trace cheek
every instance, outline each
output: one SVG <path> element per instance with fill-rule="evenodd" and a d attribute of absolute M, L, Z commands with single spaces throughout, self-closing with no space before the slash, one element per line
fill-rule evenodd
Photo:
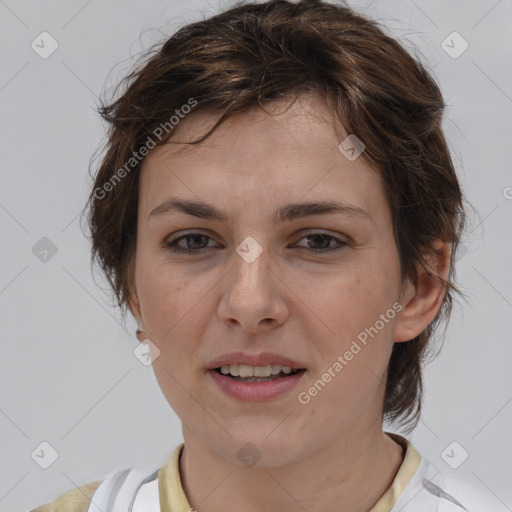
<path fill-rule="evenodd" d="M 141 302 L 143 315 L 147 328 L 148 336 L 161 351 L 161 356 L 156 360 L 161 363 L 166 359 L 169 353 L 182 352 L 187 346 L 184 335 L 185 329 L 190 332 L 191 326 L 197 325 L 190 319 L 194 314 L 194 304 L 198 303 L 188 280 L 180 278 L 179 273 L 171 272 L 161 265 L 151 268 L 146 267 L 138 276 L 137 289 Z M 165 362 L 166 365 L 173 362 L 170 358 L 169 363 Z"/>
<path fill-rule="evenodd" d="M 395 269 L 389 269 L 377 258 L 372 262 L 364 262 L 362 257 L 360 264 L 352 266 L 350 272 L 342 273 L 325 281 L 323 287 L 314 286 L 316 293 L 306 302 L 322 321 L 324 336 L 319 337 L 319 343 L 323 344 L 321 350 L 325 355 L 324 364 L 329 365 L 335 362 L 338 355 L 343 355 L 352 348 L 353 358 L 349 363 L 350 367 L 371 368 L 378 376 L 387 363 L 392 345 L 396 313 L 392 307 L 396 299 L 395 288 L 397 277 Z"/>
<path fill-rule="evenodd" d="M 140 265 L 140 270 L 137 276 L 137 289 L 147 316 L 151 318 L 152 322 L 146 322 L 150 325 L 156 325 L 163 320 L 167 322 L 171 316 L 180 316 L 182 310 L 190 309 L 190 304 L 194 299 L 193 294 L 199 295 L 198 284 L 186 277 L 180 269 L 165 263 L 156 262 L 147 258 L 145 263 L 141 258 Z"/>
<path fill-rule="evenodd" d="M 348 272 L 344 269 L 337 273 L 332 273 L 319 279 L 304 281 L 301 292 L 301 299 L 310 311 L 309 316 L 316 316 L 323 324 L 322 328 L 328 338 L 337 340 L 334 344 L 343 344 L 343 340 L 348 341 L 349 337 L 357 333 L 358 328 L 363 324 L 374 307 L 373 302 L 378 302 L 372 292 L 374 286 L 372 281 L 363 275 L 359 270 L 352 267 Z"/>

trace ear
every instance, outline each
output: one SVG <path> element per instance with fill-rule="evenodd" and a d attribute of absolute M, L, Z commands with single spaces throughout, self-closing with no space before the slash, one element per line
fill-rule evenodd
<path fill-rule="evenodd" d="M 140 303 L 135 282 L 134 275 L 130 268 L 129 274 L 129 278 L 128 291 L 126 300 L 128 308 L 134 317 L 140 327 L 141 332 L 137 332 L 136 336 L 141 343 L 143 343 L 147 336 L 144 330 L 142 317 Z"/>
<path fill-rule="evenodd" d="M 403 308 L 398 317 L 395 327 L 394 342 L 401 342 L 408 341 L 419 335 L 436 317 L 441 308 L 446 292 L 446 285 L 436 275 L 440 276 L 447 281 L 450 266 L 451 252 L 451 247 L 448 242 L 436 241 L 433 245 L 435 251 L 430 251 L 424 255 L 432 276 L 428 274 L 422 266 L 418 264 L 418 281 L 415 287 L 409 280 L 404 289 L 402 304 Z"/>

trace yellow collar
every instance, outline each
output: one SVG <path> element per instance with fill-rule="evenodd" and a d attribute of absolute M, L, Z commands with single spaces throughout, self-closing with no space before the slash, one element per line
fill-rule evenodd
<path fill-rule="evenodd" d="M 187 512 L 192 508 L 189 503 L 185 495 L 182 484 L 179 468 L 179 462 L 185 444 L 183 443 L 176 447 L 158 474 L 158 479 L 159 495 L 161 512 Z M 421 461 L 421 457 L 408 440 L 401 436 L 387 432 L 387 434 L 404 447 L 405 451 L 404 459 L 391 485 L 370 512 L 389 512 L 416 472 L 420 465 Z"/>

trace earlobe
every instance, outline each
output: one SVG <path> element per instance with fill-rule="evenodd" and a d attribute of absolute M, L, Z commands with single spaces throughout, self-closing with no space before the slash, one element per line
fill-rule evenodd
<path fill-rule="evenodd" d="M 429 269 L 429 273 L 418 263 L 418 278 L 416 287 L 409 280 L 405 287 L 403 295 L 402 309 L 396 323 L 394 341 L 398 342 L 409 341 L 419 335 L 436 317 L 441 309 L 446 292 L 446 284 L 442 281 L 447 279 L 450 266 L 451 248 L 449 243 L 438 241 L 433 245 L 434 251 L 424 255 Z"/>
<path fill-rule="evenodd" d="M 136 336 L 139 341 L 140 342 L 144 344 L 147 338 L 144 325 L 142 323 L 138 322 L 138 328 L 136 332 Z"/>

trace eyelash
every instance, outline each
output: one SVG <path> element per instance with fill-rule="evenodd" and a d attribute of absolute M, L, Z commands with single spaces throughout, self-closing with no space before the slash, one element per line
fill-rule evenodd
<path fill-rule="evenodd" d="M 181 240 L 196 236 L 202 236 L 211 240 L 211 237 L 199 232 L 192 232 L 165 243 L 165 247 L 173 252 L 181 254 L 197 255 L 204 250 L 209 248 L 194 249 L 184 249 L 177 246 L 177 243 Z M 306 247 L 302 248 L 308 250 L 313 254 L 318 255 L 339 251 L 349 244 L 331 235 L 321 232 L 313 232 L 306 235 L 304 235 L 300 240 L 308 237 L 323 236 L 338 242 L 338 247 L 323 249 L 310 249 Z"/>

